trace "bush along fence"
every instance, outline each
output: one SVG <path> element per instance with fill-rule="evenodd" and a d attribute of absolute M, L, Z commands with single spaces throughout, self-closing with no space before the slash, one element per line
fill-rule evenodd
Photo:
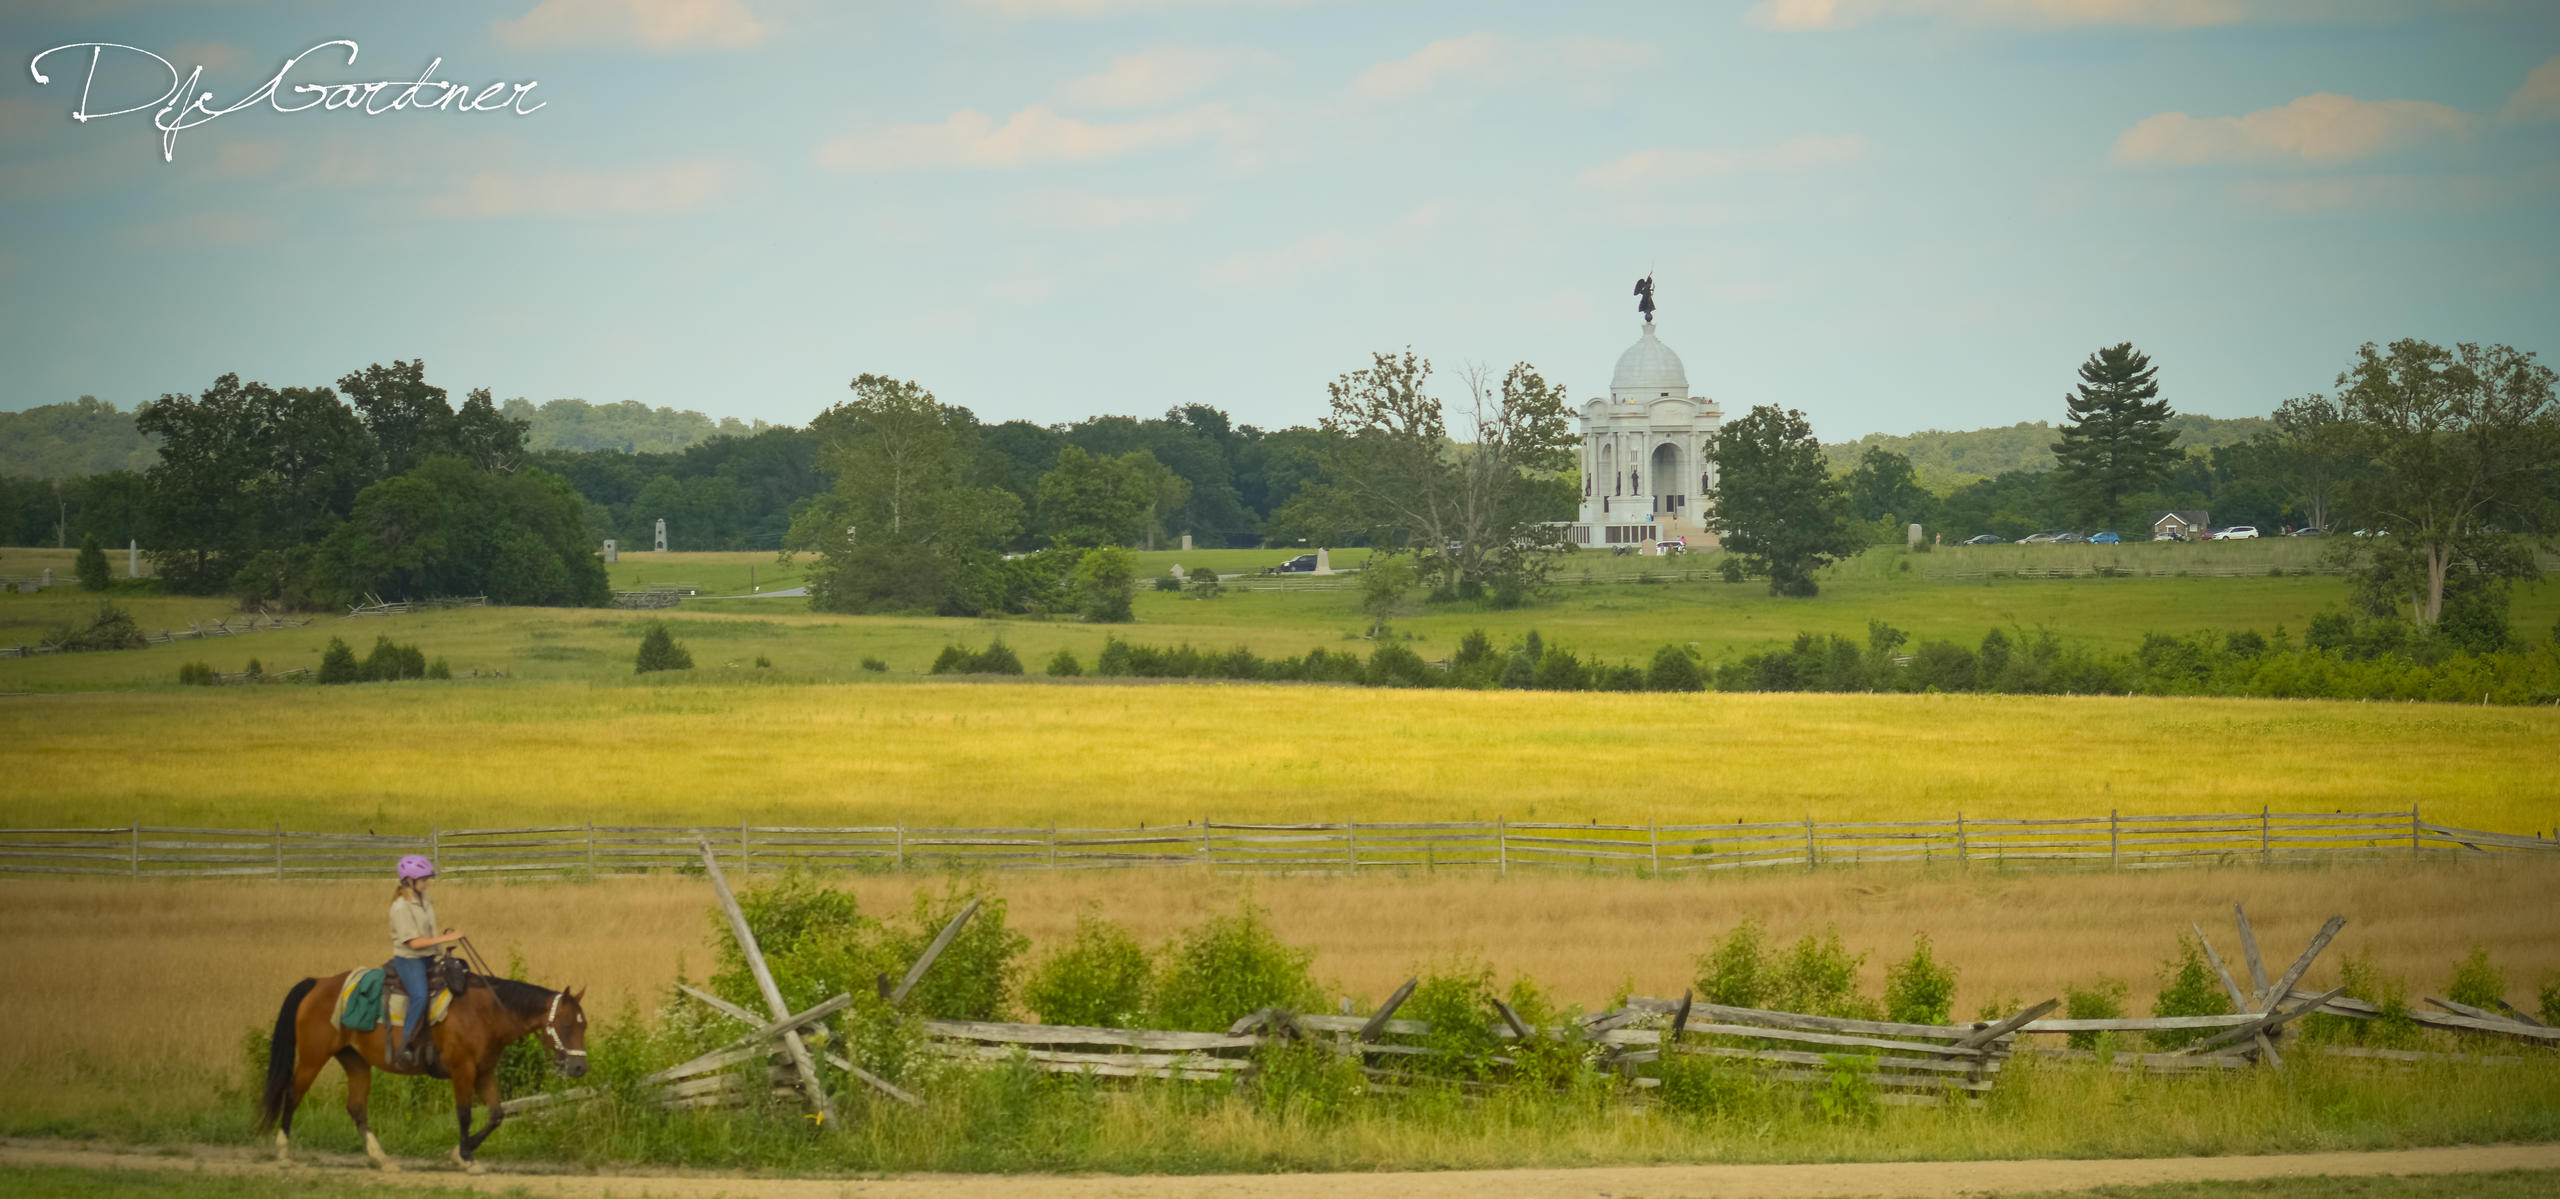
<path fill-rule="evenodd" d="M 771 826 L 653 827 L 591 825 L 437 830 L 418 835 L 151 826 L 0 829 L 0 874 L 309 878 L 379 876 L 399 854 L 427 853 L 447 876 L 568 877 L 699 871 L 696 843 L 708 841 L 724 867 L 744 873 L 816 870 L 1054 869 L 1200 867 L 1227 872 L 1332 873 L 1544 869 L 1671 875 L 1702 872 L 1905 863 L 1958 867 L 2131 869 L 2520 854 L 2560 856 L 2560 839 L 2458 828 L 2429 822 L 2414 808 L 2401 812 L 2150 815 L 1880 822 L 1783 821 L 1722 824 L 1618 824 L 1509 821 L 1273 823 L 1201 822 L 1121 829 Z"/>
<path fill-rule="evenodd" d="M 1353 1070 L 1361 1093 L 1392 1094 L 1427 1085 L 1487 1093 L 1507 1087 L 1615 1086 L 1637 1101 L 1681 1101 L 1680 1090 L 1734 1084 L 1818 1087 L 1824 1102 L 1856 1106 L 1973 1104 L 1991 1095 L 2008 1065 L 2023 1056 L 2082 1061 L 2120 1072 L 2183 1074 L 2284 1067 L 2287 1052 L 2354 1058 L 2358 1069 L 2389 1069 L 2448 1059 L 2488 1065 L 2521 1063 L 2521 1057 L 2296 1042 L 2304 1016 L 2396 1021 L 2509 1046 L 2560 1046 L 2560 1032 L 2525 1015 L 2430 999 L 2435 1012 L 2380 1006 L 2345 995 L 2343 986 L 2315 994 L 2296 987 L 2347 922 L 2333 915 L 2282 972 L 2271 979 L 2245 912 L 2234 905 L 2245 974 L 2226 967 L 2198 926 L 2195 937 L 2229 1006 L 2217 1015 L 2052 1018 L 2064 1001 L 2051 999 L 1968 1024 L 1917 1023 L 1814 1015 L 1697 1001 L 1630 997 L 1611 1010 L 1587 1014 L 1552 1012 L 1537 1024 L 1496 993 L 1441 994 L 1417 1005 L 1431 1020 L 1397 1018 L 1423 981 L 1411 978 L 1366 1014 L 1345 999 L 1338 1014 L 1260 1007 L 1221 1030 L 1154 1029 L 926 1018 L 914 1021 L 925 1055 L 960 1068 L 1018 1068 L 1092 1078 L 1251 1082 L 1268 1071 Z M 808 1115 L 822 1133 L 841 1125 L 834 1090 L 853 1088 L 912 1107 L 923 1101 L 836 1051 L 861 1052 L 862 1036 L 842 1037 L 828 1024 L 915 1018 L 910 997 L 980 906 L 973 900 L 947 922 L 894 986 L 882 972 L 875 1006 L 846 991 L 792 1013 L 708 839 L 694 848 L 767 1011 L 761 1014 L 685 984 L 677 990 L 743 1030 L 719 1047 L 641 1078 L 637 1097 L 662 1108 L 746 1107 Z M 505 1114 L 543 1116 L 607 1095 L 609 1088 L 582 1087 L 508 1099 Z M 2152 1053 L 2118 1047 L 2134 1036 L 2148 1040 Z M 2030 1041 L 2061 1036 L 2090 1048 Z"/>

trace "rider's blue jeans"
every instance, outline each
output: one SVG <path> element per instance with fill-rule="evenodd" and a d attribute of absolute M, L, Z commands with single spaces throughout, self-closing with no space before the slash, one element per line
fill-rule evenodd
<path fill-rule="evenodd" d="M 421 1044 L 417 1030 L 423 1028 L 428 1020 L 428 969 L 431 958 L 393 957 L 392 963 L 408 997 L 407 1021 L 403 1028 L 405 1044 L 413 1046 Z"/>

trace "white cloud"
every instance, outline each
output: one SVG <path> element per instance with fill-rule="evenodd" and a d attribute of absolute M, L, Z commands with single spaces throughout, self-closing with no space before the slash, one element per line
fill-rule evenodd
<path fill-rule="evenodd" d="M 1072 103 L 1104 108 L 1134 108 L 1156 105 L 1184 98 L 1265 57 L 1227 49 L 1167 46 L 1115 57 L 1104 71 L 1068 82 L 1061 94 Z"/>
<path fill-rule="evenodd" d="M 616 169 L 566 169 L 528 172 L 482 171 L 459 180 L 421 206 L 426 215 L 445 218 L 582 217 L 687 212 L 718 204 L 736 184 L 737 172 L 728 164 L 711 161 L 687 161 Z"/>
<path fill-rule="evenodd" d="M 2291 216 L 2374 211 L 2416 212 L 2477 211 L 2503 207 L 2547 190 L 2552 182 L 2547 171 L 2536 177 L 2501 178 L 2476 175 L 2372 175 L 2293 177 L 2244 180 L 2231 183 L 2231 195 L 2245 206 Z"/>
<path fill-rule="evenodd" d="M 768 32 L 740 0 L 544 0 L 520 18 L 495 22 L 492 30 L 499 43 L 514 48 L 597 46 L 636 48 L 662 52 L 698 49 L 738 50 L 761 41 Z"/>
<path fill-rule="evenodd" d="M 1930 19 L 1961 24 L 2031 28 L 2094 26 L 2189 28 L 2233 25 L 2250 22 L 2358 19 L 2386 12 L 2393 0 L 1763 0 L 1747 14 L 1751 24 L 1784 31 L 1820 31 L 1846 29 L 1886 19 Z"/>
<path fill-rule="evenodd" d="M 1120 123 L 1090 123 L 1058 114 L 1040 104 L 1024 108 L 1000 124 L 976 109 L 960 110 L 939 123 L 903 125 L 856 133 L 822 143 L 816 154 L 821 165 L 837 169 L 863 171 L 917 170 L 955 167 L 1012 168 L 1055 162 L 1090 162 L 1201 141 L 1233 130 L 1235 120 L 1224 106 L 1212 104 L 1173 114 Z"/>
<path fill-rule="evenodd" d="M 1090 232 L 1137 225 L 1165 225 L 1187 220 L 1196 207 L 1192 197 L 1176 195 L 1109 195 L 1064 189 L 1035 192 L 1010 206 L 1010 216 L 1019 223 L 1035 227 L 1080 232 Z"/>
<path fill-rule="evenodd" d="M 1045 18 L 1088 19 L 1185 8 L 1240 7 L 1297 4 L 1304 0 L 964 0 L 967 6 L 1011 18 Z"/>
<path fill-rule="evenodd" d="M 1562 75 L 1574 81 L 1578 100 L 1602 96 L 1617 74 L 1659 61 L 1657 47 L 1589 36 L 1527 42 L 1482 31 L 1430 43 L 1409 56 L 1373 65 L 1350 86 L 1353 95 L 1372 100 L 1404 100 L 1447 85 L 1491 86 L 1543 81 Z"/>
<path fill-rule="evenodd" d="M 2560 121 L 2560 56 L 2554 56 L 2532 70 L 2523 83 L 2508 99 L 2501 111 L 2501 117 L 2511 121 Z"/>
<path fill-rule="evenodd" d="M 1341 259 L 1351 245 L 1350 239 L 1337 232 L 1325 232 L 1264 252 L 1234 254 L 1209 267 L 1205 278 L 1211 285 L 1229 287 L 1269 287 L 1287 282 L 1302 274 L 1330 266 Z"/>
<path fill-rule="evenodd" d="M 1649 148 L 1583 172 L 1577 180 L 1586 186 L 1631 190 L 1660 187 L 1737 174 L 1786 174 L 1845 164 L 1865 157 L 1870 143 L 1860 135 L 1826 137 L 1806 136 L 1767 146 L 1717 149 Z"/>
<path fill-rule="evenodd" d="M 2111 155 L 2120 163 L 2157 166 L 2183 166 L 2219 163 L 2296 163 L 2330 165 L 2352 162 L 2431 142 L 2467 137 L 2475 118 L 2448 105 L 2412 100 L 2367 101 L 2331 93 L 2319 93 L 2241 116 L 2197 118 L 2182 112 L 2161 113 L 2142 120 L 2119 137 Z"/>

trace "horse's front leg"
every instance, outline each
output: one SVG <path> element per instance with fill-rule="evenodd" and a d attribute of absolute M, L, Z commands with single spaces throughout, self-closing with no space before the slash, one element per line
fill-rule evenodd
<path fill-rule="evenodd" d="M 447 1059 L 455 1097 L 458 1131 L 458 1141 L 451 1158 L 469 1173 L 480 1174 L 485 1170 L 473 1157 L 479 1143 L 487 1134 L 486 1129 L 477 1137 L 471 1131 L 472 1111 L 478 1089 L 480 1071 L 475 1061 Z M 495 1113 L 493 1104 L 491 1128 L 495 1125 Z"/>
<path fill-rule="evenodd" d="M 501 1108 L 498 1073 L 494 1066 L 480 1073 L 478 1087 L 479 1102 L 488 1110 L 488 1123 L 476 1134 L 467 1136 L 464 1152 L 467 1158 L 496 1130 L 504 1118 Z"/>

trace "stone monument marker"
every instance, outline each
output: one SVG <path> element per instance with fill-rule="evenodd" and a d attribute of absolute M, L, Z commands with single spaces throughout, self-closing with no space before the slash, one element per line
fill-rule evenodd
<path fill-rule="evenodd" d="M 604 539 L 602 546 L 602 556 L 605 563 L 609 564 L 618 563 L 618 554 L 617 541 L 613 539 Z"/>
<path fill-rule="evenodd" d="M 654 543 L 653 552 L 663 553 L 668 551 L 667 527 L 665 518 L 658 518 L 655 523 Z"/>

